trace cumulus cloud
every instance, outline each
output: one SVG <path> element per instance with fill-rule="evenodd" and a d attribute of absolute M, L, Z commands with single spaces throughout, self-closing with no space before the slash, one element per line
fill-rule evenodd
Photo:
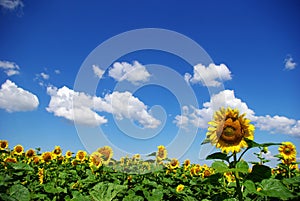
<path fill-rule="evenodd" d="M 13 82 L 9 80 L 5 80 L 7 81 L 1 85 L 0 94 L 0 107 L 8 112 L 9 112 L 30 111 L 35 109 L 38 107 L 39 103 L 37 96 L 19 87 Z"/>
<path fill-rule="evenodd" d="M 133 84 L 137 85 L 141 83 L 145 82 L 149 80 L 150 74 L 145 67 L 137 61 L 134 61 L 133 64 L 130 64 L 126 62 L 115 62 L 111 68 L 109 70 L 109 76 L 113 78 L 118 81 L 121 81 L 126 80 L 132 83 Z"/>
<path fill-rule="evenodd" d="M 11 10 L 13 10 L 19 8 L 23 8 L 24 6 L 23 2 L 20 0 L 0 0 L 0 6 L 1 6 L 6 9 Z"/>
<path fill-rule="evenodd" d="M 105 71 L 101 69 L 100 69 L 98 65 L 92 65 L 92 68 L 94 73 L 98 78 L 102 78 L 103 75 Z"/>
<path fill-rule="evenodd" d="M 300 120 L 290 119 L 286 117 L 277 115 L 272 117 L 268 115 L 264 116 L 256 116 L 253 110 L 249 108 L 245 102 L 238 98 L 236 98 L 233 90 L 224 90 L 212 96 L 210 102 L 205 102 L 202 108 L 197 108 L 189 106 L 183 106 L 182 110 L 182 114 L 175 117 L 174 123 L 179 127 L 185 128 L 189 125 L 194 125 L 195 127 L 204 128 L 204 129 L 208 127 L 208 122 L 212 119 L 213 113 L 221 107 L 228 107 L 235 108 L 239 109 L 240 113 L 246 113 L 246 117 L 250 119 L 258 129 L 268 131 L 272 133 L 279 133 L 292 135 L 300 137 Z"/>
<path fill-rule="evenodd" d="M 57 70 L 54 70 L 55 75 L 56 74 L 60 74 L 61 73 L 60 70 L 56 69 Z"/>
<path fill-rule="evenodd" d="M 48 107 L 46 108 L 48 112 L 52 112 L 56 116 L 63 117 L 71 121 L 75 121 L 80 124 L 91 126 L 98 126 L 107 122 L 104 116 L 100 116 L 97 112 L 106 112 L 115 115 L 117 119 L 127 118 L 131 120 L 136 121 L 146 128 L 156 128 L 161 122 L 153 117 L 149 112 L 147 106 L 137 98 L 133 96 L 130 92 L 114 92 L 110 94 L 106 94 L 104 98 L 99 97 L 95 96 L 90 96 L 84 93 L 80 92 L 76 92 L 64 86 L 64 87 L 58 89 L 54 87 L 48 87 L 47 91 L 51 98 L 50 102 Z"/>
<path fill-rule="evenodd" d="M 204 103 L 202 108 L 201 109 L 190 106 L 183 106 L 182 110 L 184 111 L 181 115 L 177 115 L 175 118 L 174 122 L 177 126 L 181 126 L 185 127 L 190 124 L 194 125 L 196 127 L 203 128 L 207 128 L 208 126 L 207 122 L 208 123 L 211 119 L 215 111 L 220 109 L 220 107 L 226 107 L 237 108 L 239 109 L 241 113 L 247 113 L 247 117 L 252 119 L 254 114 L 254 112 L 250 109 L 249 109 L 247 105 L 239 99 L 235 97 L 234 92 L 233 90 L 224 90 L 219 93 L 212 96 L 210 102 L 206 102 Z M 180 119 L 184 119 L 184 121 L 179 121 L 177 120 L 182 120 Z"/>
<path fill-rule="evenodd" d="M 283 134 L 287 134 L 294 135 L 300 137 L 300 120 L 290 119 L 286 117 L 276 115 L 272 117 L 269 115 L 265 115 L 267 116 L 259 116 L 255 118 L 256 126 L 262 130 L 270 131 L 272 133 Z"/>
<path fill-rule="evenodd" d="M 290 56 L 289 56 L 285 59 L 284 63 L 285 61 L 285 69 L 288 70 L 292 70 L 296 68 L 297 63 L 295 62 L 294 61 L 292 57 Z"/>
<path fill-rule="evenodd" d="M 189 75 L 188 73 L 184 76 L 185 80 L 189 80 L 192 83 L 197 83 L 201 82 L 203 86 L 213 87 L 217 87 L 221 85 L 223 81 L 231 80 L 232 79 L 230 70 L 229 70 L 225 64 L 223 64 L 217 65 L 212 63 L 207 67 L 201 64 L 196 64 L 198 65 L 194 66 L 193 75 Z"/>
<path fill-rule="evenodd" d="M 108 121 L 104 117 L 99 115 L 94 111 L 92 110 L 93 102 L 93 97 L 89 96 L 84 93 L 76 92 L 72 90 L 65 86 L 59 89 L 51 86 L 47 88 L 47 92 L 51 97 L 49 105 L 46 109 L 48 112 L 52 112 L 55 116 L 62 117 L 66 118 L 67 120 L 74 121 L 76 116 L 76 122 L 83 125 L 93 126 L 97 126 L 105 123 Z"/>
<path fill-rule="evenodd" d="M 0 68 L 4 70 L 4 72 L 8 75 L 6 76 L 10 76 L 14 75 L 19 74 L 20 67 L 15 63 L 14 62 L 4 61 L 0 61 Z"/>

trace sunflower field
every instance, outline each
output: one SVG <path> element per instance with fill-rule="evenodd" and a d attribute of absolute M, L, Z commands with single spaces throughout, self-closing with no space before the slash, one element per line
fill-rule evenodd
<path fill-rule="evenodd" d="M 73 153 L 69 151 L 63 152 L 59 146 L 48 152 L 41 152 L 40 148 L 25 150 L 21 144 L 9 149 L 9 142 L 5 140 L 0 140 L 0 200 L 11 201 L 50 200 L 84 201 L 88 200 L 103 201 L 117 200 L 132 201 L 184 200 L 188 201 L 197 200 L 250 200 L 300 200 L 300 174 L 296 157 L 296 147 L 292 142 L 272 143 L 258 143 L 253 141 L 255 128 L 245 116 L 245 114 L 240 115 L 238 110 L 229 108 L 222 108 L 215 113 L 208 129 L 204 143 L 210 143 L 220 149 L 220 151 L 207 156 L 207 160 L 214 160 L 210 166 L 191 163 L 188 159 L 181 163 L 175 158 L 169 159 L 166 148 L 162 145 L 158 146 L 156 152 L 149 154 L 147 159 L 142 159 L 140 155 L 136 154 L 131 157 L 123 157 L 118 160 L 113 159 L 113 151 L 109 146 L 105 146 L 88 155 L 83 149 Z M 278 158 L 278 165 L 273 169 L 265 164 L 269 161 L 262 156 L 267 152 L 269 146 L 278 146 L 278 154 L 274 156 Z M 254 149 L 259 162 L 248 162 L 243 159 L 244 154 L 250 149 Z"/>

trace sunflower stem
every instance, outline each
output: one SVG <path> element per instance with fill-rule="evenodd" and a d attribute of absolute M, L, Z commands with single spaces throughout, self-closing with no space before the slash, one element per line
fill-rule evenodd
<path fill-rule="evenodd" d="M 235 161 L 236 163 L 240 161 L 242 157 L 250 148 L 248 146 L 242 153 L 237 161 L 236 162 L 236 158 Z M 234 155 L 235 159 L 236 157 L 236 152 Z"/>
<path fill-rule="evenodd" d="M 238 196 L 239 201 L 242 201 L 243 200 L 243 196 L 242 195 L 240 182 L 238 176 L 238 172 L 235 172 L 236 184 L 236 189 Z M 242 158 L 240 157 L 238 161 L 237 159 L 236 152 L 234 152 L 234 167 L 236 167 L 237 162 Z M 244 153 L 243 151 L 242 155 Z"/>

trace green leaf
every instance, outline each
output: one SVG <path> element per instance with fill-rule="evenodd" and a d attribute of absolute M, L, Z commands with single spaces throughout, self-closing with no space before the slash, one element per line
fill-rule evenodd
<path fill-rule="evenodd" d="M 248 163 L 244 161 L 239 161 L 236 165 L 236 170 L 239 172 L 244 173 L 248 173 L 249 167 Z"/>
<path fill-rule="evenodd" d="M 11 198 L 13 198 L 18 201 L 30 201 L 30 193 L 28 189 L 22 185 L 20 184 L 16 184 L 12 186 L 9 190 L 9 194 Z"/>
<path fill-rule="evenodd" d="M 92 190 L 90 192 L 91 197 L 96 201 L 110 201 L 117 196 L 117 194 L 125 189 L 127 189 L 127 187 L 123 185 L 121 185 L 110 183 L 105 183 L 101 182 L 94 186 Z"/>
<path fill-rule="evenodd" d="M 162 200 L 163 196 L 163 192 L 157 189 L 153 189 L 150 195 L 150 192 L 146 189 L 144 189 L 143 192 L 147 200 L 155 201 L 159 201 Z"/>
<path fill-rule="evenodd" d="M 261 147 L 261 144 L 255 142 L 255 141 L 245 138 L 244 140 L 246 141 L 248 145 L 248 149 L 256 147 Z"/>
<path fill-rule="evenodd" d="M 275 145 L 282 145 L 282 143 L 264 143 L 260 145 L 263 147 L 267 147 Z"/>
<path fill-rule="evenodd" d="M 212 154 L 211 154 L 206 157 L 206 160 L 217 159 L 226 160 L 227 162 L 228 158 L 227 154 L 221 152 L 217 152 Z"/>
<path fill-rule="evenodd" d="M 252 193 L 256 193 L 257 191 L 256 186 L 255 188 L 255 183 L 254 182 L 250 180 L 246 180 L 244 183 L 244 185 L 246 188 L 248 192 Z"/>
<path fill-rule="evenodd" d="M 260 182 L 264 179 L 267 179 L 271 177 L 271 168 L 267 166 L 263 165 L 261 165 L 257 164 L 253 166 L 252 171 L 248 176 L 249 176 L 249 179 L 255 182 Z"/>
<path fill-rule="evenodd" d="M 147 155 L 148 157 L 151 156 L 156 156 L 156 152 L 153 152 Z"/>
<path fill-rule="evenodd" d="M 35 170 L 29 165 L 25 163 L 10 163 L 10 166 L 15 170 L 31 171 Z"/>
<path fill-rule="evenodd" d="M 266 179 L 261 182 L 262 187 L 262 191 L 259 191 L 263 194 L 270 197 L 274 197 L 279 198 L 283 200 L 286 200 L 294 197 L 293 195 L 286 186 L 283 185 L 280 181 L 276 179 L 270 178 L 271 179 Z"/>
<path fill-rule="evenodd" d="M 223 162 L 221 161 L 214 161 L 211 166 L 214 170 L 215 168 L 215 172 L 220 173 L 228 172 L 229 170 L 228 166 Z"/>
<path fill-rule="evenodd" d="M 207 144 L 211 142 L 209 138 L 205 138 L 203 142 L 202 141 L 201 145 Z"/>

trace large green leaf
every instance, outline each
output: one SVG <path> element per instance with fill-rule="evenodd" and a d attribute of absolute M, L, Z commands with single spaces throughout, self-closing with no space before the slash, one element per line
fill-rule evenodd
<path fill-rule="evenodd" d="M 262 189 L 261 193 L 267 196 L 272 197 L 281 198 L 279 199 L 285 200 L 289 199 L 294 197 L 294 196 L 285 185 L 283 185 L 280 181 L 276 179 L 270 178 L 271 179 L 266 179 L 261 182 L 262 188 Z"/>
<path fill-rule="evenodd" d="M 118 193 L 126 189 L 127 187 L 123 185 L 121 185 L 110 183 L 105 183 L 101 182 L 94 186 L 90 193 L 92 200 L 99 201 L 110 201 L 117 196 Z"/>
<path fill-rule="evenodd" d="M 236 170 L 239 172 L 244 173 L 248 173 L 249 169 L 249 166 L 247 162 L 243 161 L 239 161 L 236 165 Z"/>
<path fill-rule="evenodd" d="M 259 182 L 263 180 L 263 179 L 267 179 L 271 177 L 271 168 L 267 166 L 263 165 L 262 165 L 257 164 L 253 166 L 252 171 L 248 176 L 250 180 L 254 181 L 255 182 Z"/>
<path fill-rule="evenodd" d="M 144 189 L 143 193 L 145 196 L 147 200 L 155 201 L 159 201 L 162 200 L 163 196 L 163 192 L 162 191 L 157 189 L 153 189 L 151 193 L 146 189 Z"/>
<path fill-rule="evenodd" d="M 214 172 L 221 173 L 228 172 L 229 170 L 228 166 L 223 162 L 221 161 L 215 161 L 213 162 L 211 167 L 216 171 Z"/>
<path fill-rule="evenodd" d="M 211 154 L 206 157 L 207 160 L 213 159 L 217 159 L 226 160 L 227 162 L 228 158 L 227 154 L 221 152 L 217 152 L 212 154 Z"/>
<path fill-rule="evenodd" d="M 28 189 L 22 185 L 20 184 L 16 184 L 12 186 L 9 190 L 9 194 L 11 198 L 13 198 L 18 201 L 30 201 L 30 193 Z"/>

